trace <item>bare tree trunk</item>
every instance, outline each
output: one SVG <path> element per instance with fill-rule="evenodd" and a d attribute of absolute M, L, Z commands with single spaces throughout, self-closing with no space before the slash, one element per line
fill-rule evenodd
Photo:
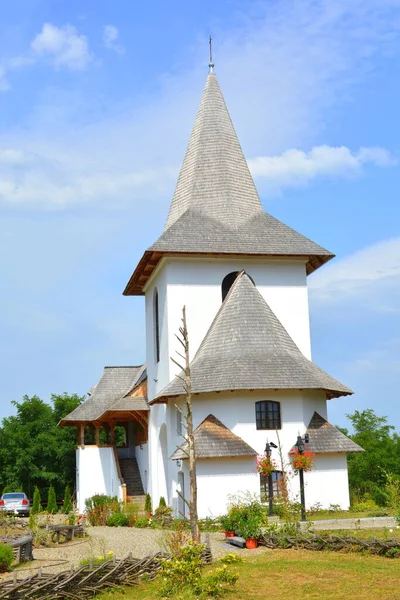
<path fill-rule="evenodd" d="M 172 358 L 174 363 L 181 367 L 184 373 L 184 377 L 180 377 L 184 380 L 186 413 L 184 416 L 186 423 L 187 434 L 186 438 L 188 445 L 189 475 L 190 485 L 190 498 L 189 503 L 191 534 L 193 541 L 198 542 L 199 538 L 197 503 L 197 489 L 196 460 L 195 447 L 193 431 L 192 399 L 191 386 L 191 375 L 189 355 L 189 339 L 186 318 L 186 307 L 184 306 L 182 310 L 182 326 L 179 330 L 181 337 L 177 336 L 184 349 L 184 355 L 179 355 L 185 360 L 184 367 Z"/>

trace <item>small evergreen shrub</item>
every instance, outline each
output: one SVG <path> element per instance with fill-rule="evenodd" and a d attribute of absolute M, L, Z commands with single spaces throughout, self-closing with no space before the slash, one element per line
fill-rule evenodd
<path fill-rule="evenodd" d="M 162 496 L 161 495 L 159 502 L 159 508 L 166 508 L 167 506 L 165 498 Z"/>
<path fill-rule="evenodd" d="M 33 514 L 37 514 L 41 512 L 42 512 L 41 499 L 40 491 L 39 490 L 37 486 L 35 486 L 33 497 L 33 500 L 31 509 L 31 513 Z"/>
<path fill-rule="evenodd" d="M 64 495 L 64 499 L 62 509 L 62 513 L 64 514 L 68 514 L 72 512 L 73 508 L 72 501 L 72 497 L 71 493 L 70 486 L 67 484 L 65 488 Z"/>
<path fill-rule="evenodd" d="M 152 506 L 151 495 L 148 493 L 147 492 L 145 499 L 145 504 L 144 509 L 146 514 L 152 514 Z"/>
<path fill-rule="evenodd" d="M 6 545 L 7 544 L 0 543 L 0 572 L 6 572 L 10 567 L 14 559 L 13 552 L 10 546 Z"/>
<path fill-rule="evenodd" d="M 51 485 L 49 489 L 48 496 L 47 507 L 46 512 L 49 514 L 53 514 L 57 513 L 58 507 L 57 509 L 57 504 L 55 491 L 53 486 Z"/>
<path fill-rule="evenodd" d="M 116 512 L 111 515 L 107 518 L 106 525 L 110 527 L 125 527 L 129 525 L 129 521 L 127 515 L 121 512 Z"/>

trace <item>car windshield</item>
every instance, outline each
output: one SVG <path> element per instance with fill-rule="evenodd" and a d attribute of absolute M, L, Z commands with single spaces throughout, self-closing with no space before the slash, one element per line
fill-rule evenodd
<path fill-rule="evenodd" d="M 24 494 L 22 493 L 6 493 L 1 497 L 5 500 L 9 500 L 22 499 L 24 498 Z"/>

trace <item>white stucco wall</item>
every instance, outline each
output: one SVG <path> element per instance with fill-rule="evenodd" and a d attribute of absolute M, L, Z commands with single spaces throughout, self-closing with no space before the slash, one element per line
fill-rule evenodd
<path fill-rule="evenodd" d="M 149 484 L 149 444 L 147 443 L 135 447 L 135 455 L 137 462 L 143 486 L 144 492 L 147 493 Z"/>
<path fill-rule="evenodd" d="M 285 469 L 290 471 L 289 460 L 289 451 L 295 443 L 298 434 L 304 434 L 315 410 L 326 417 L 326 401 L 323 393 L 315 391 L 305 392 L 294 391 L 288 392 L 274 391 L 276 392 L 230 393 L 210 394 L 194 397 L 193 406 L 194 427 L 198 426 L 208 415 L 212 414 L 237 435 L 249 444 L 257 453 L 262 454 L 267 440 L 278 444 L 278 434 L 286 463 Z M 214 485 L 223 487 L 224 495 L 221 501 L 217 498 L 217 494 L 199 494 L 199 513 L 205 516 L 210 515 L 210 501 L 215 505 L 215 511 L 225 505 L 227 496 L 242 491 L 259 492 L 259 478 L 255 471 L 255 459 L 249 458 L 245 470 L 240 472 L 237 459 L 228 459 L 224 461 L 208 460 L 199 461 L 198 481 L 202 489 L 214 490 Z M 318 501 L 327 506 L 337 503 L 345 507 L 348 503 L 348 489 L 346 459 L 342 455 L 336 455 L 337 462 L 317 456 L 315 473 L 306 474 L 306 499 L 308 506 Z M 273 430 L 257 430 L 255 422 L 255 403 L 261 400 L 271 400 L 280 402 L 281 410 L 282 429 L 277 433 Z M 182 444 L 182 439 L 177 432 L 177 414 L 176 403 L 182 406 L 182 401 L 171 400 L 167 409 L 168 439 L 168 456 L 172 455 L 178 445 Z M 177 480 L 179 468 L 174 461 L 169 461 L 168 485 L 170 502 L 175 510 Z M 293 500 L 298 499 L 299 489 L 298 475 L 289 479 L 289 492 Z M 278 449 L 273 451 L 273 457 L 280 466 Z M 337 461 L 342 465 L 338 470 Z"/>
<path fill-rule="evenodd" d="M 254 472 L 255 464 L 254 459 L 250 458 L 228 458 L 224 459 L 219 459 L 197 460 L 198 510 L 199 518 L 212 517 L 219 516 L 226 513 L 229 502 L 229 497 L 237 495 L 244 492 L 259 493 L 259 478 L 258 474 Z"/>
<path fill-rule="evenodd" d="M 347 459 L 346 454 L 321 454 L 316 456 L 314 463 L 314 469 L 310 472 L 304 474 L 305 486 L 305 495 L 307 508 L 321 502 L 323 508 L 328 508 L 332 504 L 338 504 L 343 509 L 348 509 L 350 505 L 348 482 Z"/>
<path fill-rule="evenodd" d="M 119 479 L 113 449 L 108 447 L 86 446 L 76 450 L 77 482 L 77 506 L 80 513 L 85 512 L 85 500 L 90 497 L 96 494 L 105 494 L 109 496 L 117 496 L 119 500 L 123 500 L 122 489 Z"/>
<path fill-rule="evenodd" d="M 222 303 L 221 286 L 223 278 L 230 272 L 245 270 L 254 280 L 257 288 L 305 356 L 311 359 L 307 282 L 304 261 L 266 258 L 177 258 L 168 257 L 161 262 L 146 287 L 146 328 L 148 383 L 148 396 L 151 400 L 177 374 L 178 368 L 170 360 L 180 348 L 175 336 L 181 326 L 182 306 L 186 305 L 191 357 L 195 354 Z M 298 435 L 304 433 L 315 410 L 327 418 L 326 401 L 323 392 L 291 391 L 210 394 L 194 398 L 194 424 L 195 428 L 209 413 L 213 414 L 259 453 L 263 452 L 266 441 L 278 442 L 275 431 L 257 431 L 255 424 L 255 401 L 260 400 L 276 400 L 281 402 L 282 427 L 279 436 L 286 458 Z M 152 495 L 154 506 L 158 503 L 161 494 L 176 508 L 179 467 L 168 459 L 183 439 L 176 433 L 176 411 L 173 400 L 168 406 L 156 405 L 151 408 L 149 426 L 149 479 L 148 490 Z M 231 489 L 226 492 L 245 491 L 247 484 L 258 489 L 258 475 L 235 472 L 236 466 L 228 460 L 217 473 L 217 464 L 205 461 L 199 472 L 199 485 L 203 491 L 199 495 L 199 512 L 203 515 L 210 514 L 210 495 L 204 491 L 215 481 L 215 485 L 227 488 L 227 481 Z M 325 494 L 330 495 L 329 489 L 345 486 L 341 502 L 328 502 L 342 504 L 348 491 L 347 481 L 332 465 L 332 470 L 328 465 L 326 475 L 324 469 L 309 483 L 310 499 L 319 495 L 320 481 L 324 478 Z M 160 332 L 160 363 L 155 363 L 154 307 L 154 288 L 158 289 Z M 160 432 L 163 424 L 167 424 L 163 452 L 160 442 Z M 297 482 L 293 481 L 293 498 L 298 494 Z M 214 505 L 220 510 L 217 497 Z M 165 461 L 165 443 L 167 448 L 167 461 Z M 188 478 L 186 477 L 186 491 L 188 494 Z M 335 471 L 332 479 L 327 476 Z M 277 450 L 273 456 L 278 459 Z M 180 469 L 185 473 L 185 465 Z M 254 469 L 255 461 L 251 459 Z M 229 468 L 233 469 L 229 476 Z"/>

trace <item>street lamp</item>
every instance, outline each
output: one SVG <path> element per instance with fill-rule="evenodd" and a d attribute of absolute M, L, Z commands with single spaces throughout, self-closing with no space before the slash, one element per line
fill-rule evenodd
<path fill-rule="evenodd" d="M 269 509 L 269 516 L 272 517 L 273 515 L 273 491 L 272 472 L 269 472 L 268 477 L 268 487 Z M 265 450 L 265 454 L 269 459 L 271 456 L 272 452 L 272 448 L 277 448 L 277 445 L 272 442 L 270 444 L 267 439 Z"/>
<path fill-rule="evenodd" d="M 304 486 L 304 479 L 303 468 L 299 468 L 300 488 L 301 510 L 301 520 L 306 521 L 305 497 Z M 303 439 L 299 434 L 295 445 L 297 448 L 300 455 L 304 453 L 305 449 L 305 445 L 309 443 L 309 434 L 306 433 Z"/>

